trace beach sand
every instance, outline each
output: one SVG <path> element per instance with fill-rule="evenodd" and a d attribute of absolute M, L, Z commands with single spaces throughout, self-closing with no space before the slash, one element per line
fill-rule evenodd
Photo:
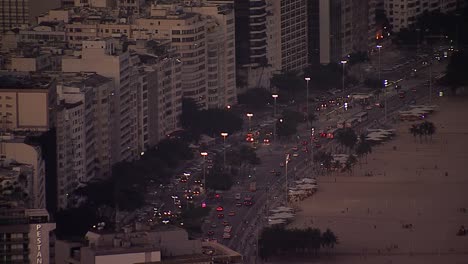
<path fill-rule="evenodd" d="M 396 138 L 375 147 L 366 164 L 364 157 L 362 165 L 356 165 L 353 174 L 339 173 L 319 177 L 319 191 L 312 197 L 298 204 L 301 210 L 289 227 L 316 227 L 322 230 L 329 228 L 338 236 L 340 242 L 334 250 L 336 257 L 328 260 L 321 258 L 320 263 L 430 263 L 468 263 L 468 236 L 455 236 L 461 224 L 468 228 L 468 210 L 465 214 L 458 209 L 468 207 L 468 98 L 446 97 L 438 99 L 433 103 L 439 105 L 439 109 L 427 119 L 434 123 L 437 130 L 432 139 L 422 137 L 422 144 L 419 138 L 415 138 L 408 132 L 411 124 L 421 122 L 401 122 L 396 125 Z M 402 228 L 402 224 L 412 224 L 413 228 Z M 370 171 L 374 176 L 363 176 Z"/>

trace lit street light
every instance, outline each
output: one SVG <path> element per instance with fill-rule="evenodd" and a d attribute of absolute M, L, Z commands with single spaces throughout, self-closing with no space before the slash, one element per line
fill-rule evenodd
<path fill-rule="evenodd" d="M 342 90 L 345 91 L 345 66 L 347 62 L 346 60 L 342 60 L 341 63 L 343 67 L 342 68 Z"/>
<path fill-rule="evenodd" d="M 253 114 L 251 113 L 247 113 L 246 116 L 248 117 L 249 127 L 248 131 L 250 132 L 251 130 L 251 119 L 253 116 Z"/>
<path fill-rule="evenodd" d="M 381 74 L 381 51 L 382 45 L 378 45 L 376 46 L 378 49 L 378 77 L 379 83 L 381 83 L 382 85 Z M 387 119 L 387 89 L 385 85 L 384 87 L 384 110 L 385 122 Z"/>
<path fill-rule="evenodd" d="M 200 153 L 203 158 L 203 189 L 205 190 L 205 194 L 207 189 L 206 184 L 206 156 L 209 154 L 206 152 L 202 152 Z"/>
<path fill-rule="evenodd" d="M 276 143 L 276 104 L 278 96 L 278 94 L 272 94 L 272 96 L 274 100 L 274 114 L 273 116 L 275 120 L 273 121 L 275 121 L 273 125 L 274 125 L 273 132 L 273 136 L 274 140 L 273 138 L 274 143 Z"/>
<path fill-rule="evenodd" d="M 225 170 L 226 166 L 226 138 L 228 135 L 228 133 L 226 132 L 222 132 L 221 135 L 223 138 L 223 148 L 224 152 L 223 150 L 224 161 L 223 166 L 223 170 Z"/>
<path fill-rule="evenodd" d="M 288 197 L 288 191 L 289 193 L 288 186 L 288 165 L 290 158 L 290 154 L 287 154 L 285 158 L 285 176 L 286 182 L 285 180 L 286 194 L 286 206 L 290 205 L 289 204 Z"/>
<path fill-rule="evenodd" d="M 304 78 L 306 82 L 306 107 L 307 129 L 309 129 L 309 124 L 310 126 L 309 121 L 309 82 L 311 79 L 310 77 L 306 77 Z"/>

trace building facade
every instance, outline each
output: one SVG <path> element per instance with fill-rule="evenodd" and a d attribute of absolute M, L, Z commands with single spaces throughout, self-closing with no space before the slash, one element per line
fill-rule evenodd
<path fill-rule="evenodd" d="M 358 1 L 352 0 L 348 1 L 330 0 L 320 0 L 318 1 L 309 2 L 308 8 L 309 18 L 308 24 L 309 54 L 309 63 L 313 65 L 334 63 L 338 63 L 349 55 L 356 52 L 368 52 L 374 44 L 375 28 L 375 0 L 367 1 Z"/>
<path fill-rule="evenodd" d="M 236 104 L 237 100 L 236 75 L 235 46 L 235 23 L 234 10 L 230 5 L 224 4 L 201 4 L 185 8 L 189 11 L 202 14 L 207 21 L 207 69 L 208 108 L 221 108 Z"/>
<path fill-rule="evenodd" d="M 384 0 L 384 9 L 389 22 L 392 26 L 394 32 L 399 32 L 403 28 L 407 28 L 411 25 L 416 22 L 418 16 L 426 12 L 441 11 L 439 12 L 445 13 L 457 10 L 457 0 Z"/>
<path fill-rule="evenodd" d="M 136 19 L 133 27 L 132 36 L 133 39 L 140 39 L 171 40 L 171 45 L 182 62 L 182 84 L 183 96 L 195 100 L 201 108 L 207 108 L 208 104 L 207 99 L 207 65 L 206 20 L 202 18 L 201 14 L 185 12 L 182 7 L 173 5 L 153 5 L 151 8 L 151 16 L 149 17 Z"/>
<path fill-rule="evenodd" d="M 50 219 L 49 215 L 45 209 L 24 209 L 22 208 L 8 209 L 1 208 L 0 211 L 0 247 L 2 250 L 0 257 L 0 263 L 28 263 L 32 264 L 41 263 L 55 263 L 55 256 L 54 247 L 55 239 L 53 233 L 56 225 Z"/>
<path fill-rule="evenodd" d="M 0 0 L 0 34 L 8 30 L 15 28 L 22 28 L 28 25 L 33 25 L 37 23 L 37 17 L 42 13 L 49 11 L 51 9 L 58 8 L 62 5 L 60 0 L 43 0 L 39 1 L 35 0 Z"/>
<path fill-rule="evenodd" d="M 110 101 L 114 86 L 113 80 L 96 74 L 66 74 L 61 76 L 57 89 L 58 97 L 56 129 L 57 137 L 57 192 L 58 208 L 64 208 L 68 207 L 73 191 L 82 183 L 86 183 L 94 179 L 102 179 L 110 176 L 111 170 L 111 128 Z"/>
<path fill-rule="evenodd" d="M 3 131 L 46 131 L 53 126 L 54 121 L 54 113 L 48 106 L 53 105 L 55 101 L 56 82 L 49 77 L 33 76 L 26 74 L 19 74 L 17 75 L 0 75 L 0 124 Z"/>
<path fill-rule="evenodd" d="M 282 72 L 286 72 L 290 71 L 297 72 L 301 72 L 308 64 L 307 58 L 308 46 L 308 40 L 307 36 L 308 32 L 307 15 L 307 0 L 283 0 L 277 1 L 269 0 L 268 2 L 270 7 L 269 9 L 271 18 L 274 22 L 272 30 L 276 30 L 277 45 L 281 49 L 276 49 L 275 58 L 276 63 L 273 67 Z"/>
<path fill-rule="evenodd" d="M 62 68 L 63 72 L 95 72 L 105 77 L 112 78 L 114 82 L 114 90 L 111 95 L 110 105 L 112 118 L 112 148 L 111 152 L 112 164 L 121 161 L 130 161 L 138 158 L 140 154 L 138 151 L 137 136 L 137 125 L 136 90 L 135 83 L 131 83 L 130 56 L 128 51 L 123 51 L 118 40 L 107 38 L 107 39 L 92 41 L 83 41 L 83 49 L 80 57 L 72 56 L 62 58 Z"/>

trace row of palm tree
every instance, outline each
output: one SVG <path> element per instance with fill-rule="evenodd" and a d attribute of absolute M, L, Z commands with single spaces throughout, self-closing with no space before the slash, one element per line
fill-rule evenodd
<path fill-rule="evenodd" d="M 436 132 L 436 128 L 434 124 L 433 123 L 428 121 L 424 121 L 423 123 L 418 124 L 414 124 L 410 127 L 409 132 L 414 136 L 415 140 L 418 135 L 421 143 L 422 143 L 422 139 L 423 135 L 425 138 L 426 143 L 427 141 L 427 137 L 429 136 L 432 142 L 432 137 L 435 132 Z"/>
<path fill-rule="evenodd" d="M 290 254 L 312 254 L 318 257 L 320 249 L 325 249 L 329 250 L 334 248 L 335 245 L 339 243 L 338 238 L 330 229 L 326 229 L 326 231 L 322 233 L 320 229 L 315 228 L 299 229 L 287 229 L 283 226 L 274 226 L 263 229 L 259 241 L 259 255 L 263 260 L 267 260 L 272 257 L 277 256 L 286 256 Z"/>
<path fill-rule="evenodd" d="M 313 158 L 315 162 L 320 163 L 321 168 L 329 172 L 333 170 L 341 170 L 341 172 L 349 172 L 351 175 L 353 171 L 353 167 L 357 162 L 359 158 L 360 164 L 362 166 L 362 158 L 365 157 L 367 163 L 367 157 L 372 151 L 372 146 L 370 142 L 366 139 L 366 135 L 362 134 L 358 138 L 354 130 L 350 128 L 345 128 L 337 131 L 335 137 L 335 138 L 341 146 L 343 150 L 345 148 L 350 154 L 344 164 L 337 160 L 335 162 L 331 153 L 327 152 L 320 151 L 315 154 Z M 354 150 L 354 154 L 351 152 Z"/>

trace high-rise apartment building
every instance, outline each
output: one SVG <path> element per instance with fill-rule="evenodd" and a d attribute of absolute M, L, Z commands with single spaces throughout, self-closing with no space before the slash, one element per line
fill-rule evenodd
<path fill-rule="evenodd" d="M 425 12 L 439 11 L 444 13 L 456 10 L 457 6 L 457 0 L 384 0 L 384 9 L 389 22 L 392 26 L 394 32 L 399 32 L 403 28 L 407 28 L 412 24 L 416 22 L 418 16 Z"/>
<path fill-rule="evenodd" d="M 121 49 L 119 40 L 107 38 L 107 39 L 91 41 L 83 41 L 83 48 L 80 57 L 72 56 L 62 58 L 62 68 L 63 72 L 94 72 L 106 77 L 114 79 L 114 91 L 111 95 L 111 112 L 113 122 L 112 135 L 112 164 L 121 161 L 127 161 L 135 159 L 139 156 L 136 139 L 137 139 L 137 111 L 135 106 L 136 94 L 135 84 L 130 82 L 131 66 L 130 62 L 129 51 Z"/>
<path fill-rule="evenodd" d="M 269 87 L 269 82 L 272 70 L 268 60 L 268 55 L 267 48 L 268 44 L 267 40 L 267 4 L 265 0 L 240 0 L 234 1 L 235 17 L 236 45 L 237 85 L 240 92 L 244 92 L 246 89 L 254 87 Z"/>
<path fill-rule="evenodd" d="M 57 89 L 58 98 L 56 127 L 57 139 L 57 199 L 59 208 L 67 208 L 72 192 L 82 183 L 87 183 L 93 179 L 109 177 L 111 170 L 111 135 L 112 131 L 111 122 L 110 103 L 114 87 L 114 80 L 95 74 L 76 74 L 72 73 L 61 75 Z"/>
<path fill-rule="evenodd" d="M 0 33 L 15 28 L 22 28 L 28 25 L 36 24 L 38 16 L 42 13 L 49 11 L 51 9 L 58 8 L 62 5 L 60 0 L 0 0 Z"/>
<path fill-rule="evenodd" d="M 238 103 L 237 102 L 236 75 L 235 48 L 235 22 L 234 11 L 231 5 L 223 4 L 218 5 L 207 3 L 203 4 L 194 5 L 184 8 L 188 11 L 202 14 L 203 18 L 207 20 L 207 33 L 206 37 L 207 47 L 207 75 L 208 105 L 209 108 L 221 108 Z"/>
<path fill-rule="evenodd" d="M 53 233 L 55 227 L 55 223 L 51 222 L 48 212 L 44 209 L 28 209 L 23 207 L 7 208 L 3 207 L 0 211 L 0 249 L 1 247 L 0 263 L 22 263 L 26 264 L 49 263 L 55 263 L 55 254 L 54 249 L 55 239 Z"/>
<path fill-rule="evenodd" d="M 169 47 L 169 45 L 159 45 L 161 52 L 157 55 L 153 53 L 149 53 L 150 49 L 146 47 L 142 48 L 145 44 L 145 41 L 138 41 L 136 47 L 128 46 L 137 52 L 132 52 L 131 58 L 133 71 L 132 77 L 137 84 L 138 132 L 138 143 L 140 153 L 155 145 L 169 134 L 180 129 L 179 118 L 182 108 L 182 90 L 181 71 L 182 63 L 178 58 L 172 57 L 170 52 L 164 51 L 164 47 Z"/>
<path fill-rule="evenodd" d="M 207 108 L 207 80 L 206 29 L 206 20 L 202 18 L 201 14 L 185 12 L 182 7 L 171 5 L 153 5 L 151 8 L 151 13 L 150 17 L 136 19 L 132 31 L 133 39 L 140 39 L 171 40 L 171 45 L 182 62 L 182 84 L 183 96 L 194 100 L 203 108 Z"/>
<path fill-rule="evenodd" d="M 335 0 L 321 0 L 317 1 L 310 1 L 308 7 L 308 15 L 309 63 L 315 65 L 319 64 L 338 63 L 349 54 L 357 52 L 367 52 L 373 45 L 375 33 L 375 0 L 365 1 L 351 0 L 347 1 Z"/>
<path fill-rule="evenodd" d="M 277 47 L 271 50 L 273 54 L 274 60 L 273 66 L 276 70 L 284 72 L 292 71 L 296 72 L 300 72 L 308 65 L 307 56 L 308 49 L 307 26 L 307 0 L 268 0 L 268 9 L 269 13 L 268 20 L 269 33 L 271 32 L 272 36 L 269 41 L 276 39 L 273 45 Z"/>

